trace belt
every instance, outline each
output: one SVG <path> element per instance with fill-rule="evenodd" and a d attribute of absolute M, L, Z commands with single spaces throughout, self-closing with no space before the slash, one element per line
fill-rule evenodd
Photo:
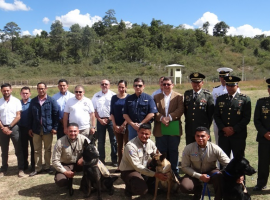
<path fill-rule="evenodd" d="M 101 117 L 101 119 L 109 119 L 109 117 Z"/>

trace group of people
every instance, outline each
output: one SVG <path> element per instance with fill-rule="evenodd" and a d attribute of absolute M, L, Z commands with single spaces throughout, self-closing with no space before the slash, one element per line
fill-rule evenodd
<path fill-rule="evenodd" d="M 123 80 L 119 81 L 117 85 L 118 89 L 117 94 L 110 90 L 110 82 L 105 79 L 100 82 L 101 90 L 95 94 L 91 100 L 84 96 L 85 92 L 83 85 L 77 85 L 74 90 L 74 94 L 68 91 L 68 81 L 62 78 L 58 82 L 59 92 L 51 97 L 47 94 L 47 85 L 43 81 L 37 84 L 37 97 L 30 99 L 31 92 L 29 87 L 22 87 L 21 92 L 21 101 L 12 95 L 12 88 L 10 84 L 0 85 L 3 96 L 0 100 L 0 140 L 2 155 L 2 163 L 0 177 L 5 176 L 8 166 L 8 149 L 10 138 L 13 143 L 18 162 L 19 177 L 25 177 L 24 171 L 29 167 L 28 156 L 28 142 L 30 142 L 31 150 L 31 172 L 28 176 L 34 176 L 44 171 L 51 174 L 55 171 L 50 166 L 52 157 L 52 164 L 56 170 L 55 181 L 60 186 L 67 185 L 67 179 L 74 176 L 74 171 L 79 170 L 83 164 L 82 155 L 84 140 L 90 141 L 95 135 L 97 140 L 101 163 L 105 164 L 105 149 L 106 131 L 108 132 L 111 146 L 111 165 L 116 167 L 126 185 L 125 195 L 141 195 L 152 189 L 154 183 L 150 177 L 157 177 L 162 180 L 166 180 L 166 174 L 153 172 L 148 167 L 149 156 L 158 149 L 161 154 L 166 154 L 176 178 L 181 182 L 180 187 L 183 192 L 194 194 L 194 199 L 199 199 L 202 191 L 201 182 L 215 183 L 215 199 L 220 199 L 222 195 L 219 175 L 210 178 L 206 176 L 217 172 L 217 160 L 224 168 L 229 162 L 230 154 L 244 156 L 247 133 L 247 127 L 251 117 L 251 102 L 249 97 L 241 93 L 238 84 L 241 79 L 230 75 L 231 68 L 218 68 L 221 85 L 214 88 L 212 92 L 202 88 L 206 76 L 197 72 L 190 74 L 190 78 L 192 89 L 186 91 L 183 95 L 173 90 L 174 84 L 171 78 L 161 77 L 159 81 L 161 87 L 151 95 L 144 93 L 145 83 L 141 78 L 136 78 L 133 83 L 134 94 L 127 94 L 127 82 Z M 254 123 L 258 131 L 259 155 L 258 180 L 254 190 L 259 191 L 266 187 L 269 173 L 269 161 L 268 157 L 270 134 L 268 128 L 269 124 L 269 96 L 258 100 L 254 116 Z M 178 149 L 182 133 L 183 135 L 181 120 L 183 113 L 185 117 L 185 130 L 186 146 L 183 152 L 181 164 L 186 175 L 180 179 L 179 172 L 179 154 Z M 211 142 L 210 129 L 213 120 L 216 145 Z M 58 140 L 54 147 L 52 156 L 52 141 L 55 133 Z M 44 151 L 45 167 L 42 166 L 42 141 L 44 145 Z M 155 143 L 150 140 L 152 121 Z M 268 90 L 270 95 L 270 79 L 266 79 Z"/>

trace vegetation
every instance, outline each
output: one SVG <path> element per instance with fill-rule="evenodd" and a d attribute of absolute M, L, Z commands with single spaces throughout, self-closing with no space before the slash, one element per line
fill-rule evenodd
<path fill-rule="evenodd" d="M 270 69 L 270 38 L 263 35 L 258 35 L 253 38 L 238 36 L 226 36 L 229 26 L 223 21 L 216 24 L 213 29 L 213 37 L 208 32 L 209 22 L 204 23 L 202 28 L 193 30 L 189 29 L 185 29 L 183 25 L 175 27 L 168 24 L 164 24 L 161 20 L 153 19 L 149 25 L 144 23 L 140 24 L 133 23 L 131 27 L 127 27 L 123 20 L 118 21 L 115 16 L 115 11 L 111 9 L 105 13 L 102 21 L 97 22 L 91 27 L 82 27 L 78 24 L 73 24 L 68 31 L 65 31 L 61 22 L 57 20 L 51 24 L 51 28 L 50 32 L 42 31 L 40 35 L 19 37 L 20 31 L 20 27 L 14 22 L 8 22 L 0 33 L 1 38 L 0 49 L 0 67 L 2 72 L 0 78 L 14 80 L 19 79 L 28 79 L 34 77 L 48 77 L 52 76 L 57 77 L 61 76 L 70 77 L 85 77 L 109 75 L 113 76 L 117 74 L 126 75 L 135 75 L 140 76 L 144 75 L 153 76 L 158 76 L 166 74 L 164 66 L 169 64 L 178 63 L 187 66 L 183 71 L 185 77 L 194 71 L 199 71 L 206 74 L 208 78 L 212 79 L 216 78 L 216 68 L 221 67 L 230 67 L 234 69 L 234 75 L 241 76 L 244 57 L 245 75 L 246 79 L 255 79 L 263 77 Z"/>

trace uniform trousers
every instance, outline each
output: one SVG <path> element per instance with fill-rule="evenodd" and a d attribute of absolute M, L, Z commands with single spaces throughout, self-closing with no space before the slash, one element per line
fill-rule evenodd
<path fill-rule="evenodd" d="M 68 178 L 62 173 L 57 171 L 55 174 L 54 180 L 57 186 L 61 187 L 65 187 L 68 186 Z M 64 164 L 62 163 L 63 166 L 67 171 L 80 172 L 83 170 L 83 166 L 79 166 L 76 164 Z"/>
<path fill-rule="evenodd" d="M 64 136 L 65 136 L 63 125 L 59 119 L 57 131 L 57 140 Z"/>
<path fill-rule="evenodd" d="M 20 138 L 19 130 L 19 126 L 17 125 L 16 125 L 11 129 L 12 133 L 9 135 L 4 134 L 0 128 L 0 132 L 1 149 L 2 153 L 2 163 L 1 170 L 2 172 L 6 172 L 8 168 L 8 158 L 9 144 L 11 138 L 15 150 L 15 154 L 17 158 L 18 168 L 20 170 L 24 170 L 24 162 L 22 148 Z"/>
<path fill-rule="evenodd" d="M 45 134 L 43 133 L 43 129 L 41 128 L 40 134 L 33 134 L 33 140 L 35 156 L 35 171 L 39 172 L 42 171 L 42 140 L 44 143 L 44 155 L 45 165 L 45 169 L 49 169 L 50 167 L 51 155 L 52 151 L 51 150 L 52 146 L 53 134 L 49 133 Z"/>
<path fill-rule="evenodd" d="M 186 175 L 181 179 L 180 188 L 181 192 L 189 194 L 193 194 L 199 196 L 201 195 L 203 186 L 202 187 L 202 182 L 198 179 L 194 177 L 188 176 L 190 175 Z M 213 184 L 214 189 L 215 193 L 215 200 L 221 200 L 223 195 L 223 177 L 222 173 L 220 173 L 213 175 L 210 179 L 209 184 Z M 208 172 L 207 174 L 211 176 L 213 174 L 220 171 L 217 169 L 214 170 Z"/>
<path fill-rule="evenodd" d="M 237 155 L 240 156 L 244 156 L 245 154 L 244 155 L 246 144 L 246 139 L 244 138 L 236 138 L 231 136 L 227 137 L 219 135 L 218 145 L 219 145 L 222 150 L 226 153 L 229 158 L 232 150 L 232 152 L 234 157 Z"/>
<path fill-rule="evenodd" d="M 90 127 L 82 130 L 79 130 L 79 133 L 83 135 L 88 138 L 89 138 L 90 131 Z"/>
<path fill-rule="evenodd" d="M 265 143 L 259 142 L 258 147 L 258 171 L 257 186 L 262 187 L 266 186 L 267 184 L 268 179 L 269 175 L 270 155 L 270 143 Z"/>

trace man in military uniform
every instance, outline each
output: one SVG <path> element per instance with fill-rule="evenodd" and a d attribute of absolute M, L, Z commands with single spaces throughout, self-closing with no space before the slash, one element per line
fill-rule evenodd
<path fill-rule="evenodd" d="M 203 80 L 205 77 L 203 74 L 199 73 L 193 73 L 189 75 L 191 82 L 191 84 L 193 89 L 185 91 L 184 96 L 184 102 L 185 110 L 184 108 L 185 121 L 186 143 L 187 145 L 193 142 L 195 142 L 195 138 L 196 128 L 200 126 L 201 126 L 208 128 L 209 130 L 212 123 L 214 110 L 214 104 L 213 97 L 209 91 L 205 89 L 202 89 L 203 84 Z"/>
<path fill-rule="evenodd" d="M 229 157 L 232 150 L 234 156 L 237 155 L 244 156 L 244 153 L 246 144 L 247 130 L 247 126 L 250 121 L 251 113 L 251 102 L 249 97 L 243 94 L 237 92 L 238 83 L 241 79 L 235 76 L 228 76 L 224 78 L 226 82 L 226 86 L 228 93 L 222 95 L 218 97 L 216 101 L 214 119 L 216 123 L 219 130 L 219 137 L 218 144 Z"/>
<path fill-rule="evenodd" d="M 151 126 L 148 122 L 148 124 L 141 124 L 137 132 L 137 136 L 131 140 L 126 144 L 121 162 L 119 168 L 121 172 L 121 177 L 124 182 L 126 186 L 125 191 L 126 196 L 138 195 L 142 195 L 146 193 L 150 189 L 154 190 L 154 187 L 149 189 L 149 186 L 154 186 L 154 179 L 150 177 L 156 177 L 164 181 L 167 179 L 167 176 L 168 175 L 149 170 L 147 164 L 150 158 L 151 153 L 156 153 L 157 149 L 153 141 L 149 139 L 151 135 Z"/>
<path fill-rule="evenodd" d="M 269 169 L 270 161 L 269 157 L 270 151 L 270 97 L 266 97 L 258 99 L 255 109 L 254 118 L 254 124 L 257 130 L 258 131 L 256 141 L 257 139 L 258 145 L 258 173 L 257 184 L 253 189 L 253 191 L 261 191 L 261 190 L 266 188 L 267 183 L 269 175 Z M 268 92 L 270 95 L 270 78 L 265 81 L 268 85 Z"/>

